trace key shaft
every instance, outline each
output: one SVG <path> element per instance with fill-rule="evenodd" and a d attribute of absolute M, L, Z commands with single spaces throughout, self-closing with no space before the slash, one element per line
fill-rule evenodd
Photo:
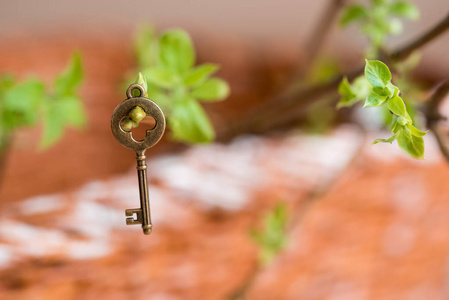
<path fill-rule="evenodd" d="M 147 170 L 146 157 L 144 151 L 136 153 L 138 180 L 139 186 L 140 204 L 140 208 L 132 209 L 128 209 L 124 212 L 128 218 L 126 219 L 127 225 L 141 224 L 144 234 L 149 235 L 152 230 L 150 206 L 148 190 L 147 175 Z M 137 217 L 134 220 L 134 215 Z"/>
<path fill-rule="evenodd" d="M 149 197 L 148 193 L 147 170 L 146 157 L 144 152 L 136 154 L 137 164 L 138 180 L 139 184 L 140 200 L 140 204 L 142 212 L 142 226 L 143 232 L 147 235 L 151 233 L 152 227 L 150 209 Z"/>

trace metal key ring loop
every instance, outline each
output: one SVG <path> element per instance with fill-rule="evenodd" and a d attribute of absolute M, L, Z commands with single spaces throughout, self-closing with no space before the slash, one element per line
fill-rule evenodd
<path fill-rule="evenodd" d="M 132 90 L 137 89 L 141 92 L 140 93 L 139 97 L 145 97 L 145 91 L 143 87 L 139 84 L 135 83 L 136 84 L 131 84 L 128 88 L 126 92 L 126 95 L 128 99 L 133 98 L 132 91 Z"/>

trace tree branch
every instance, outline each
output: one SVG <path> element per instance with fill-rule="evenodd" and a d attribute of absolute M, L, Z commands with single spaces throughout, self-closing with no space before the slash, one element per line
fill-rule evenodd
<path fill-rule="evenodd" d="M 278 128 L 286 124 L 290 124 L 302 114 L 307 106 L 323 97 L 332 93 L 336 94 L 339 82 L 343 79 L 344 75 L 339 75 L 332 80 L 324 84 L 304 86 L 294 82 L 279 95 L 262 103 L 252 111 L 252 115 L 243 120 L 241 118 L 223 131 L 218 134 L 219 140 L 226 141 L 239 134 L 244 133 L 254 133 L 258 134 Z M 409 54 L 430 42 L 440 36 L 449 29 L 449 13 L 443 20 L 412 41 L 390 53 L 389 57 L 397 61 L 405 59 Z M 347 74 L 349 80 L 363 74 L 364 66 L 360 66 Z"/>
<path fill-rule="evenodd" d="M 435 136 L 440 150 L 443 155 L 449 164 L 449 149 L 446 145 L 444 135 L 438 128 L 438 123 L 446 118 L 441 115 L 438 110 L 441 103 L 449 92 L 449 81 L 445 81 L 437 87 L 437 88 L 430 98 L 425 108 L 425 113 L 427 124 L 428 129 L 432 131 Z"/>
<path fill-rule="evenodd" d="M 4 178 L 6 170 L 6 163 L 10 148 L 11 142 L 11 137 L 8 135 L 2 135 L 4 136 L 0 136 L 1 139 L 0 144 L 1 145 L 0 150 L 0 190 L 2 185 Z"/>
<path fill-rule="evenodd" d="M 296 80 L 302 77 L 303 74 L 307 74 L 318 56 L 323 45 L 326 39 L 333 27 L 335 19 L 336 19 L 341 9 L 345 5 L 346 0 L 329 0 L 328 4 L 324 13 L 322 17 L 318 19 L 318 24 L 310 35 L 309 40 L 306 45 L 306 66 L 303 68 L 299 68 L 299 65 L 295 76 L 293 76 L 293 80 Z"/>
<path fill-rule="evenodd" d="M 429 30 L 420 36 L 409 43 L 400 48 L 393 52 L 390 56 L 393 60 L 402 60 L 406 58 L 414 51 L 422 47 L 438 37 L 447 30 L 449 29 L 449 13 L 446 17 Z"/>

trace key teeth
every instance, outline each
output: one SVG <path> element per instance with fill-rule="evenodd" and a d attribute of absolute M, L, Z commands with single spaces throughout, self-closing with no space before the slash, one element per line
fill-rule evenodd
<path fill-rule="evenodd" d="M 140 209 L 126 209 L 125 211 L 125 215 L 129 218 L 126 218 L 126 224 L 129 225 L 142 224 L 143 222 L 143 217 L 142 210 Z M 136 219 L 134 219 L 134 214 L 136 214 Z"/>

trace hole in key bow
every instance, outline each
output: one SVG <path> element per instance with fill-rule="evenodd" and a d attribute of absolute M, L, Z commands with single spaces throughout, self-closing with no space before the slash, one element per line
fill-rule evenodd
<path fill-rule="evenodd" d="M 156 120 L 152 117 L 147 115 L 144 119 L 141 120 L 138 127 L 131 129 L 132 135 L 134 139 L 140 141 L 145 139 L 146 135 L 146 131 L 149 130 L 154 129 L 156 126 Z"/>

